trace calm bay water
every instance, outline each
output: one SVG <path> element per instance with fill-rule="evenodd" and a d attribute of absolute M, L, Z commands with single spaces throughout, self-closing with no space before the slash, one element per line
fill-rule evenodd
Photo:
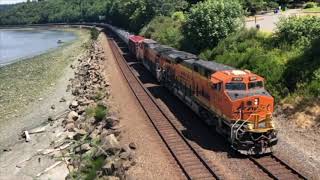
<path fill-rule="evenodd" d="M 76 35 L 71 32 L 60 31 L 56 30 L 32 29 L 0 29 L 0 66 L 3 66 L 9 64 L 18 60 L 30 57 L 41 54 L 51 49 L 52 49 L 62 45 L 57 42 L 60 40 L 63 42 L 71 41 L 76 39 Z"/>

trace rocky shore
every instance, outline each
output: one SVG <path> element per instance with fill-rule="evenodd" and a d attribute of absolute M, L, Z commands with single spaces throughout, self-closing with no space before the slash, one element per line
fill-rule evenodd
<path fill-rule="evenodd" d="M 70 106 L 70 111 L 63 121 L 63 126 L 65 127 L 67 136 L 66 143 L 73 143 L 63 154 L 73 158 L 68 159 L 68 168 L 70 172 L 67 179 L 82 179 L 88 177 L 96 177 L 104 179 L 126 179 L 125 171 L 135 164 L 133 157 L 136 147 L 134 143 L 127 145 L 120 145 L 119 140 L 121 133 L 119 123 L 119 119 L 116 114 L 109 114 L 108 109 L 109 85 L 108 80 L 104 78 L 103 62 L 105 60 L 102 49 L 98 42 L 94 42 L 88 55 L 79 59 L 79 65 L 75 73 L 75 78 L 70 80 L 72 93 L 75 97 Z"/>
<path fill-rule="evenodd" d="M 120 119 L 116 113 L 109 112 L 110 106 L 110 84 L 106 78 L 105 73 L 105 65 L 106 61 L 104 52 L 98 41 L 93 41 L 86 46 L 86 51 L 78 56 L 77 61 L 71 64 L 68 71 L 74 73 L 68 81 L 68 85 L 64 84 L 64 93 L 58 93 L 59 97 L 55 103 L 49 104 L 45 106 L 47 114 L 45 118 L 48 121 L 34 128 L 26 127 L 21 132 L 17 132 L 20 137 L 18 141 L 12 145 L 1 147 L 0 158 L 0 179 L 96 179 L 128 179 L 129 175 L 125 172 L 135 165 L 135 151 L 137 146 L 131 142 L 126 144 L 120 143 L 122 126 L 119 125 Z M 47 101 L 47 97 L 39 100 L 39 105 L 43 102 Z"/>

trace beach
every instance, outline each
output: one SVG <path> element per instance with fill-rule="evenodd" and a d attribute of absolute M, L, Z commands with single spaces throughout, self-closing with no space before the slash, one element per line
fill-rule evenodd
<path fill-rule="evenodd" d="M 70 92 L 66 92 L 66 88 L 69 81 L 73 74 L 73 69 L 69 67 L 86 51 L 86 47 L 89 43 L 90 39 L 90 34 L 88 30 L 70 29 L 63 29 L 67 31 L 71 31 L 77 35 L 76 40 L 64 44 L 55 49 L 52 49 L 43 54 L 27 59 L 19 61 L 14 63 L 0 68 L 0 149 L 14 143 L 18 140 L 19 134 L 25 129 L 34 127 L 48 120 L 48 117 L 57 115 L 67 108 L 67 100 L 71 96 Z M 60 98 L 64 98 L 66 102 L 59 104 Z"/>

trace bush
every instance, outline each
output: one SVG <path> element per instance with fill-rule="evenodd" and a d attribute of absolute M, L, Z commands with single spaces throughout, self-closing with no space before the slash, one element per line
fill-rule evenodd
<path fill-rule="evenodd" d="M 303 7 L 306 9 L 313 8 L 317 7 L 318 4 L 314 2 L 307 2 L 305 6 Z"/>
<path fill-rule="evenodd" d="M 276 9 L 279 8 L 279 4 L 277 2 L 271 1 L 268 3 L 268 7 L 272 9 Z"/>
<path fill-rule="evenodd" d="M 88 107 L 85 112 L 86 112 L 86 116 L 87 118 L 92 117 L 93 117 L 98 121 L 104 120 L 103 119 L 107 114 L 107 108 L 105 106 L 101 105 L 98 105 L 94 107 Z"/>
<path fill-rule="evenodd" d="M 291 90 L 289 91 L 293 92 L 302 88 L 304 88 L 310 84 L 311 82 L 319 80 L 320 58 L 320 53 L 319 49 L 320 45 L 320 39 L 313 41 L 310 46 L 305 49 L 303 54 L 289 60 L 286 66 L 287 66 L 286 70 L 283 77 L 286 83 L 286 86 Z M 315 92 L 314 88 L 311 88 L 311 94 L 316 95 Z M 314 84 L 309 86 L 312 87 L 316 87 L 316 83 L 312 83 Z"/>
<path fill-rule="evenodd" d="M 278 100 L 289 91 L 285 87 L 282 78 L 283 73 L 285 69 L 284 63 L 286 60 L 288 55 L 284 52 L 278 49 L 269 47 L 268 45 L 271 37 L 261 32 L 254 29 L 248 30 L 243 29 L 238 33 L 234 33 L 228 36 L 227 38 L 220 42 L 218 46 L 211 50 L 207 50 L 203 52 L 200 56 L 210 60 L 214 60 L 220 63 L 226 64 L 240 69 L 247 69 L 265 78 L 266 80 L 266 87 L 277 100 Z"/>
<path fill-rule="evenodd" d="M 185 14 L 183 12 L 179 11 L 174 13 L 173 12 L 172 16 L 171 16 L 174 21 L 185 22 L 186 20 Z"/>
<path fill-rule="evenodd" d="M 105 106 L 101 105 L 97 105 L 97 107 L 95 109 L 95 114 L 94 116 L 96 120 L 100 121 L 104 119 L 107 114 L 107 110 Z"/>
<path fill-rule="evenodd" d="M 220 40 L 225 38 L 231 33 L 236 31 L 242 24 L 242 17 L 244 13 L 241 5 L 238 1 L 230 0 L 209 0 L 200 2 L 193 6 L 191 9 L 186 22 L 182 29 L 184 35 L 189 42 L 193 44 L 194 52 L 202 50 L 206 48 L 212 48 L 217 45 Z"/>
<path fill-rule="evenodd" d="M 176 13 L 178 14 L 175 14 L 174 18 L 165 16 L 160 16 L 156 17 L 147 25 L 142 29 L 140 34 L 148 38 L 154 39 L 155 40 L 163 44 L 171 46 L 176 48 L 179 49 L 181 48 L 181 42 L 183 38 L 182 31 L 181 33 L 181 28 L 183 17 L 181 13 Z"/>
<path fill-rule="evenodd" d="M 306 46 L 308 45 L 314 40 L 320 36 L 320 17 L 311 16 L 301 17 L 294 16 L 285 19 L 281 19 L 279 23 L 277 25 L 277 30 L 275 34 L 276 40 L 279 44 L 287 43 L 293 45 Z"/>
<path fill-rule="evenodd" d="M 90 31 L 90 35 L 92 40 L 97 40 L 97 39 L 99 35 L 99 31 L 95 28 L 91 28 Z"/>

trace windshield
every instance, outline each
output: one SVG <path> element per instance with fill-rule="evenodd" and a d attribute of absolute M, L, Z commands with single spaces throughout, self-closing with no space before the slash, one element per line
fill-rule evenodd
<path fill-rule="evenodd" d="M 263 82 L 261 81 L 257 81 L 255 82 L 250 82 L 248 85 L 249 89 L 263 88 Z"/>
<path fill-rule="evenodd" d="M 225 87 L 226 87 L 226 90 L 246 90 L 246 86 L 245 83 L 227 83 Z"/>

